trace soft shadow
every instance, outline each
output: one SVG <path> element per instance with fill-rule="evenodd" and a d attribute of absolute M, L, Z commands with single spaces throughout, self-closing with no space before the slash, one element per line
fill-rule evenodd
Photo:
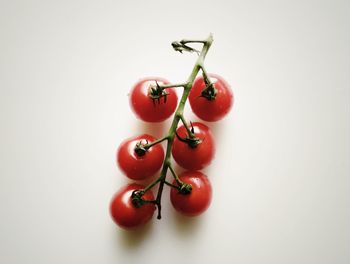
<path fill-rule="evenodd" d="M 116 234 L 116 236 L 118 240 L 118 244 L 122 246 L 126 249 L 132 249 L 139 246 L 144 242 L 142 241 L 147 241 L 147 238 L 152 231 L 153 227 L 153 225 L 152 220 L 151 222 L 147 224 L 144 226 L 131 230 L 126 230 L 118 228 Z"/>
<path fill-rule="evenodd" d="M 202 122 L 205 124 L 210 128 L 211 132 L 212 132 L 216 142 L 220 140 L 221 138 L 221 136 L 220 136 L 223 130 L 228 124 L 227 125 L 225 121 L 220 121 L 216 122 Z"/>
<path fill-rule="evenodd" d="M 165 136 L 165 131 L 167 127 L 166 124 L 168 122 L 153 123 L 149 123 L 138 120 L 138 121 L 134 123 L 134 132 L 136 132 L 132 134 L 143 134 L 143 133 L 151 135 L 155 137 L 156 138 L 161 138 Z"/>
<path fill-rule="evenodd" d="M 190 217 L 184 216 L 174 211 L 172 216 L 174 220 L 175 226 L 176 229 L 179 234 L 185 236 L 190 236 L 197 232 L 199 232 L 200 229 L 201 231 L 201 226 L 203 225 L 203 221 L 202 217 L 206 217 L 203 215 L 204 216 Z"/>
<path fill-rule="evenodd" d="M 187 170 L 185 169 L 180 166 L 172 159 L 172 164 L 176 173 L 179 175 L 183 172 Z"/>
<path fill-rule="evenodd" d="M 159 175 L 159 170 L 156 174 L 148 178 L 141 180 L 132 180 L 132 182 L 136 182 L 136 183 L 141 185 L 146 186 L 153 182 L 155 180 L 156 180 Z"/>

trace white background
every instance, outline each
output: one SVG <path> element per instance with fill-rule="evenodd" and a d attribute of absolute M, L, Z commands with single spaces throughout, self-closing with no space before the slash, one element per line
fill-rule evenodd
<path fill-rule="evenodd" d="M 82 1 L 0 1 L 0 7 L 0 263 L 8 264 L 19 263 L 206 263 L 267 264 L 294 263 L 350 263 L 350 200 L 349 196 L 350 146 L 350 102 L 349 1 Z M 214 195 L 211 207 L 203 216 L 193 219 L 179 217 L 169 205 L 168 188 L 163 197 L 163 218 L 160 222 L 154 218 L 151 224 L 138 232 L 125 232 L 116 227 L 110 219 L 108 211 L 109 200 L 115 191 L 127 181 L 115 165 L 115 150 L 123 138 L 146 132 L 161 136 L 170 124 L 151 126 L 136 120 L 129 107 L 127 95 L 132 85 L 142 76 L 159 75 L 175 83 L 185 81 L 195 60 L 195 54 L 181 54 L 173 51 L 169 43 L 184 38 L 206 38 L 211 31 L 214 35 L 214 42 L 206 61 L 208 71 L 221 74 L 231 85 L 236 97 L 234 109 L 224 121 L 210 125 L 217 138 L 216 159 L 206 172 L 212 182 Z M 188 107 L 186 117 L 195 120 Z"/>

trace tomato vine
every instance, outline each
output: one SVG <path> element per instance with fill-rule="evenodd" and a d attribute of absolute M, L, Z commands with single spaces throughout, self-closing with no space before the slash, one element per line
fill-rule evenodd
<path fill-rule="evenodd" d="M 176 130 L 180 120 L 183 122 L 184 126 L 188 126 L 183 114 L 185 105 L 194 81 L 199 71 L 204 69 L 204 61 L 206 56 L 213 41 L 211 33 L 207 39 L 203 41 L 187 40 L 182 40 L 177 47 L 181 47 L 181 50 L 178 48 L 173 48 L 178 51 L 186 50 L 187 51 L 189 47 L 185 44 L 192 43 L 203 43 L 203 47 L 199 54 L 197 60 L 189 77 L 188 78 L 186 83 L 179 85 L 168 85 L 160 88 L 173 87 L 183 87 L 184 89 L 180 102 L 175 113 L 174 118 L 171 125 L 167 136 L 163 139 L 167 141 L 166 154 L 161 171 L 160 175 L 155 181 L 150 184 L 144 189 L 139 192 L 144 193 L 153 187 L 159 182 L 159 185 L 155 203 L 158 209 L 158 214 L 157 218 L 161 220 L 161 199 L 164 186 L 166 179 L 167 172 L 169 168 L 177 181 L 180 190 L 183 189 L 190 192 L 191 186 L 179 180 L 172 166 L 171 161 L 171 152 Z M 174 41 L 172 46 L 174 47 Z"/>
<path fill-rule="evenodd" d="M 147 122 L 159 122 L 165 120 L 173 113 L 177 99 L 177 95 L 172 89 L 176 87 L 183 87 L 183 92 L 174 114 L 173 120 L 166 136 L 157 140 L 147 134 L 127 140 L 118 150 L 117 159 L 121 168 L 128 177 L 134 179 L 143 179 L 156 170 L 161 169 L 159 176 L 147 186 L 132 184 L 118 192 L 112 200 L 110 209 L 114 221 L 123 227 L 133 227 L 145 222 L 129 219 L 140 217 L 147 217 L 147 222 L 156 206 L 158 210 L 157 218 L 161 220 L 161 202 L 164 185 L 172 187 L 171 200 L 174 208 L 186 215 L 197 215 L 208 207 L 211 199 L 211 184 L 204 174 L 195 170 L 201 169 L 209 164 L 214 155 L 215 148 L 213 138 L 208 127 L 198 122 L 188 124 L 184 116 L 184 109 L 187 99 L 189 98 L 191 106 L 197 116 L 204 120 L 211 121 L 217 121 L 227 114 L 233 103 L 233 95 L 227 83 L 220 76 L 208 74 L 204 65 L 205 58 L 213 42 L 213 37 L 211 33 L 205 40 L 183 40 L 171 43 L 174 50 L 181 52 L 197 52 L 198 57 L 186 82 L 178 84 L 171 84 L 161 78 L 146 78 L 135 86 L 131 95 L 131 105 L 137 116 Z M 157 148 L 158 154 L 150 151 L 163 141 L 167 142 L 165 154 L 162 165 L 158 167 L 145 165 L 149 159 L 158 164 L 163 155 L 161 150 Z M 172 154 L 177 163 L 184 168 L 193 170 L 177 175 L 171 161 Z M 134 146 L 126 158 L 120 157 L 122 151 L 127 152 L 130 148 L 130 142 L 134 142 Z M 201 50 L 195 49 L 188 45 L 193 43 L 202 44 Z M 166 180 L 168 170 L 175 180 L 171 183 Z M 154 199 L 151 189 L 159 184 L 156 197 Z M 149 86 L 147 92 L 140 95 L 146 82 Z M 128 199 L 124 199 L 125 192 L 132 193 Z M 196 77 L 201 70 L 203 77 L 196 80 Z M 187 159 L 180 156 L 184 153 L 188 153 Z M 127 214 L 120 212 L 129 207 Z M 143 173 L 147 176 L 142 175 L 142 169 L 149 169 Z M 183 125 L 178 128 L 180 121 Z M 132 222 L 129 226 L 125 222 Z M 149 83 L 152 79 L 154 84 Z M 138 211 L 139 207 L 144 209 Z M 212 81 L 213 77 L 216 82 Z M 205 192 L 204 196 L 201 192 Z"/>

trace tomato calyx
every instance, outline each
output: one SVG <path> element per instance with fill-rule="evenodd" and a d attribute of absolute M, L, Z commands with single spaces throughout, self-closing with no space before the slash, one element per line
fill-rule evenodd
<path fill-rule="evenodd" d="M 215 100 L 217 92 L 217 90 L 214 85 L 214 83 L 207 83 L 207 81 L 205 81 L 206 85 L 206 88 L 202 90 L 200 97 L 203 97 L 210 101 L 211 101 Z"/>
<path fill-rule="evenodd" d="M 187 134 L 185 138 L 182 138 L 175 130 L 176 137 L 177 137 L 179 141 L 186 143 L 190 148 L 196 148 L 197 146 L 203 142 L 203 140 L 195 136 L 194 132 L 194 128 L 192 122 L 189 123 L 191 123 L 191 127 L 190 131 L 186 125 L 187 130 Z"/>
<path fill-rule="evenodd" d="M 144 156 L 146 153 L 148 149 L 148 148 L 145 147 L 148 145 L 148 140 L 146 140 L 146 144 L 143 144 L 142 141 L 141 139 L 141 141 L 137 143 L 134 149 L 135 153 L 140 157 Z"/>
<path fill-rule="evenodd" d="M 192 189 L 192 185 L 187 183 L 181 183 L 179 187 L 178 186 L 179 193 L 184 194 L 182 195 L 187 195 L 191 193 Z"/>
<path fill-rule="evenodd" d="M 188 135 L 184 138 L 183 138 L 176 132 L 175 131 L 176 137 L 177 137 L 179 141 L 186 143 L 190 148 L 195 148 L 200 144 L 204 141 L 203 140 L 199 138 L 195 137 L 188 136 Z"/>
<path fill-rule="evenodd" d="M 160 103 L 160 99 L 163 98 L 164 98 L 164 102 L 165 104 L 167 100 L 167 96 L 170 95 L 159 85 L 157 81 L 155 81 L 156 83 L 156 87 L 150 86 L 149 92 L 149 96 L 152 100 L 154 104 L 155 104 L 157 101 L 159 105 Z"/>
<path fill-rule="evenodd" d="M 131 195 L 132 203 L 136 208 L 140 208 L 143 205 L 151 203 L 155 203 L 155 201 L 151 201 L 145 200 L 141 197 L 145 194 L 145 191 L 143 190 L 134 190 Z"/>
<path fill-rule="evenodd" d="M 131 197 L 132 199 L 132 204 L 137 208 L 141 207 L 144 203 L 144 199 L 143 201 L 142 196 L 144 193 L 144 192 L 140 190 L 134 190 L 132 193 Z"/>

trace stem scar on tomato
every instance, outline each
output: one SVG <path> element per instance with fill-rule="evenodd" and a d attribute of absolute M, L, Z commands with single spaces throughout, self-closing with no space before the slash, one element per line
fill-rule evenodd
<path fill-rule="evenodd" d="M 139 141 L 136 145 L 134 149 L 135 153 L 140 157 L 145 155 L 147 151 L 147 149 L 146 149 L 144 144 L 142 144 L 142 140 L 140 141 Z M 146 144 L 148 144 L 148 140 L 146 140 Z"/>
<path fill-rule="evenodd" d="M 157 101 L 159 105 L 160 103 L 160 99 L 163 98 L 164 98 L 164 103 L 168 102 L 167 101 L 167 96 L 170 94 L 166 92 L 165 89 L 161 88 L 158 82 L 159 81 L 155 81 L 156 83 L 156 87 L 154 87 L 151 85 L 149 89 L 149 96 L 152 100 L 154 104 L 155 104 Z"/>

